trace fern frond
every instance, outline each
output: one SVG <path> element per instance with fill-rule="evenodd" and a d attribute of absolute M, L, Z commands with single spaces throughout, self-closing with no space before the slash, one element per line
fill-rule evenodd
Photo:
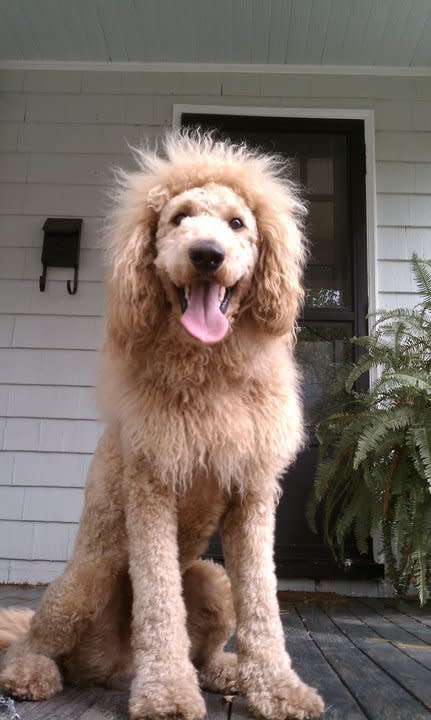
<path fill-rule="evenodd" d="M 412 413 L 409 407 L 401 407 L 391 411 L 376 411 L 374 418 L 370 425 L 362 432 L 357 442 L 357 447 L 353 461 L 353 467 L 356 471 L 359 466 L 369 454 L 381 449 L 382 444 L 386 436 L 391 433 L 405 429 L 411 424 L 412 418 Z M 390 444 L 394 445 L 394 439 L 392 435 Z"/>
<path fill-rule="evenodd" d="M 383 393 L 387 393 L 393 390 L 407 388 L 410 390 L 423 391 L 431 397 L 431 379 L 422 372 L 415 369 L 408 370 L 407 369 L 397 372 L 384 372 L 376 384 L 376 390 Z"/>
<path fill-rule="evenodd" d="M 412 267 L 418 289 L 423 296 L 425 300 L 431 303 L 431 272 L 429 263 L 420 260 L 416 253 L 412 256 Z"/>
<path fill-rule="evenodd" d="M 429 490 L 431 493 L 431 454 L 428 433 L 426 427 L 413 427 L 412 431 L 414 435 L 415 444 L 418 449 L 425 473 L 425 477 L 427 481 Z"/>

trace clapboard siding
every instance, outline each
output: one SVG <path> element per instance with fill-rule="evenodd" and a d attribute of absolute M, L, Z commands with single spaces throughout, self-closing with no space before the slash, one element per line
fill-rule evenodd
<path fill-rule="evenodd" d="M 7 314 L 58 315 L 91 316 L 101 317 L 103 312 L 104 297 L 103 290 L 103 284 L 98 282 L 79 282 L 79 292 L 72 297 L 66 291 L 66 281 L 62 282 L 51 280 L 49 270 L 45 293 L 40 293 L 38 280 L 15 280 L 3 279 L 0 283 L 0 304 L 1 312 Z M 38 273 L 42 270 L 40 266 Z"/>
<path fill-rule="evenodd" d="M 83 502 L 83 494 L 80 488 L 56 488 L 34 487 L 12 487 L 0 486 L 0 520 L 7 520 L 24 521 L 35 520 L 49 522 L 77 523 L 81 514 Z M 40 559 L 51 559 L 46 557 Z"/>
<path fill-rule="evenodd" d="M 156 137 L 160 132 L 160 127 L 143 126 L 137 122 L 133 125 L 122 125 L 82 124 L 78 123 L 68 124 L 49 123 L 45 124 L 27 123 L 22 125 L 0 126 L 0 137 L 3 132 L 3 126 L 6 132 L 10 127 L 9 145 L 15 145 L 18 152 L 76 154 L 96 154 L 107 155 L 127 153 L 128 144 L 135 145 L 142 141 L 143 134 L 147 137 Z M 17 130 L 16 138 L 14 142 L 15 135 L 11 130 Z"/>
<path fill-rule="evenodd" d="M 82 74 L 74 71 L 64 72 L 55 70 L 49 71 L 35 71 L 29 70 L 21 73 L 22 79 L 22 84 L 21 88 L 24 93 L 40 92 L 43 93 L 53 92 L 64 93 L 80 93 L 82 84 Z M 14 84 L 19 84 L 19 78 L 13 78 Z M 7 75 L 14 74 L 15 70 L 4 73 Z"/>
<path fill-rule="evenodd" d="M 0 366 L 2 370 L 1 375 L 2 383 L 34 385 L 52 385 L 93 386 L 96 378 L 97 353 L 93 351 L 79 350 L 28 349 L 2 348 L 0 352 Z"/>
<path fill-rule="evenodd" d="M 69 316 L 39 316 L 36 322 L 34 317 L 27 315 L 22 315 L 15 318 L 12 337 L 9 346 L 20 348 L 31 348 L 76 349 L 95 350 L 99 348 L 103 332 L 103 318 L 95 317 Z M 7 325 L 5 331 L 5 337 L 9 335 Z M 1 341 L 1 330 L 0 333 L 0 343 L 3 347 Z"/>
<path fill-rule="evenodd" d="M 22 509 L 22 520 L 32 520 L 56 522 L 78 523 L 81 514 L 83 503 L 83 494 L 80 488 L 57 488 L 32 487 L 28 488 L 24 488 L 24 497 Z M 22 488 L 12 488 L 18 491 Z M 49 509 L 47 514 L 47 502 Z M 49 559 L 45 557 L 40 559 Z"/>
<path fill-rule="evenodd" d="M 10 124 L 4 124 L 0 126 L 0 152 L 14 152 L 17 150 L 18 134 L 19 126 Z"/>
<path fill-rule="evenodd" d="M 24 154 L 22 155 L 3 153 L 0 166 L 0 182 L 23 182 L 27 179 L 28 157 Z"/>
<path fill-rule="evenodd" d="M 0 387 L 0 411 L 10 417 L 39 418 L 43 407 L 45 418 L 52 418 L 65 417 L 71 419 L 94 419 L 96 411 L 95 404 L 94 389 L 90 388 L 39 386 L 33 386 L 30 393 L 26 385 L 9 386 Z M 4 399 L 2 391 L 4 391 Z"/>
<path fill-rule="evenodd" d="M 378 258 L 381 260 L 409 260 L 413 253 L 417 253 L 420 257 L 431 259 L 431 228 L 388 227 L 380 226 L 378 236 Z"/>
<path fill-rule="evenodd" d="M 380 193 L 399 193 L 418 194 L 431 193 L 431 163 L 422 162 L 424 163 L 379 162 L 377 165 L 377 183 Z"/>
<path fill-rule="evenodd" d="M 40 270 L 40 248 L 8 248 L 0 248 L 0 279 L 18 280 L 25 279 L 32 280 Z M 80 263 L 82 263 L 82 271 L 79 276 L 81 281 L 103 281 L 104 275 L 104 269 L 100 251 L 83 249 L 80 255 Z M 70 269 L 62 268 L 50 268 L 49 273 L 49 280 L 64 280 L 71 277 L 73 273 Z"/>
<path fill-rule="evenodd" d="M 12 347 L 13 334 L 15 318 L 12 316 L 0 315 L 0 347 Z"/>
<path fill-rule="evenodd" d="M 3 446 L 4 450 L 26 451 L 75 452 L 92 453 L 102 432 L 102 424 L 95 420 L 62 419 L 62 408 L 58 408 L 58 417 L 54 419 L 48 418 L 39 419 L 10 417 L 6 419 L 3 437 Z"/>
<path fill-rule="evenodd" d="M 0 122 L 5 123 L 23 122 L 25 118 L 27 99 L 24 95 L 4 92 L 0 95 Z"/>
<path fill-rule="evenodd" d="M 60 154 L 29 154 L 27 164 L 27 180 L 32 183 L 50 183 L 63 182 L 66 176 L 69 184 L 88 185 L 106 185 L 112 178 L 112 166 L 133 167 L 133 163 L 130 153 L 106 156 L 75 154 L 66 155 Z M 18 174 L 20 167 L 14 171 Z"/>
<path fill-rule="evenodd" d="M 36 584 L 42 582 L 50 582 L 60 575 L 66 565 L 65 561 L 59 561 L 19 560 L 9 559 L 7 560 L 0 560 L 0 582 L 7 582 L 13 584 L 18 584 L 25 583 Z"/>
<path fill-rule="evenodd" d="M 431 162 L 431 131 L 411 132 L 410 131 L 402 132 L 380 131 L 377 128 L 376 137 L 376 157 L 377 161 L 426 162 Z"/>
<path fill-rule="evenodd" d="M 411 268 L 411 263 L 406 261 L 402 264 L 397 260 L 388 260 L 380 263 L 379 282 L 380 291 L 383 293 L 393 291 L 394 283 L 394 275 L 398 278 L 397 289 L 399 293 L 407 294 L 416 292 L 416 287 L 413 274 Z"/>
<path fill-rule="evenodd" d="M 429 195 L 384 194 L 378 195 L 377 210 L 378 225 L 391 225 L 397 227 L 401 226 L 406 227 L 427 227 L 431 226 L 431 204 Z"/>
<path fill-rule="evenodd" d="M 3 451 L 0 455 L 0 485 L 29 486 L 58 487 L 83 487 L 92 457 L 92 454 L 56 452 L 23 452 Z"/>
<path fill-rule="evenodd" d="M 3 183 L 2 194 L 0 198 L 0 212 L 17 214 L 38 213 L 45 215 L 53 212 L 52 208 L 55 208 L 55 215 L 71 215 L 76 214 L 76 208 L 80 209 L 81 213 L 89 217 L 100 217 L 103 208 L 104 188 L 96 185 L 90 194 L 86 186 L 75 185 L 64 183 L 60 184 L 22 183 Z"/>
<path fill-rule="evenodd" d="M 375 110 L 376 144 L 378 297 L 374 300 L 377 307 L 411 306 L 417 301 L 409 261 L 413 252 L 431 259 L 431 78 L 270 74 L 40 71 L 0 71 L 0 448 L 0 581 L 47 581 L 58 575 L 70 553 L 83 501 L 82 490 L 94 448 L 101 431 L 94 389 L 98 361 L 97 350 L 103 340 L 104 268 L 103 220 L 106 209 L 106 189 L 112 179 L 112 166 L 133 167 L 130 146 L 153 140 L 171 123 L 174 103 L 207 105 L 363 109 Z M 40 294 L 38 282 L 44 218 L 63 215 L 83 218 L 79 293 L 69 296 L 65 284 L 72 274 L 68 269 L 49 269 L 46 291 Z M 273 60 L 285 51 L 285 46 L 272 48 Z M 254 56 L 259 57 L 264 49 L 255 45 Z M 290 37 L 289 46 L 304 41 Z"/>
<path fill-rule="evenodd" d="M 10 559 L 15 560 L 24 560 L 29 559 L 40 560 L 61 561 L 67 556 L 72 540 L 75 536 L 76 524 L 61 522 L 37 522 L 17 520 L 3 521 L 0 525 L 0 547 L 9 542 L 10 552 Z"/>
<path fill-rule="evenodd" d="M 42 227 L 44 220 L 40 213 L 24 215 L 13 215 L 6 213 L 0 215 L 0 247 L 13 247 L 38 248 L 39 255 L 43 237 Z M 81 214 L 80 216 L 84 220 L 82 228 L 81 239 L 81 251 L 85 249 L 103 249 L 103 237 L 102 226 L 103 222 L 102 218 L 87 217 Z"/>

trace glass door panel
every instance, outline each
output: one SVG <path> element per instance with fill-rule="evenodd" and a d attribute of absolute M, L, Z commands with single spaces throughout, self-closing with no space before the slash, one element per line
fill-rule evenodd
<path fill-rule="evenodd" d="M 306 231 L 310 245 L 310 256 L 305 275 L 306 300 L 300 323 L 296 353 L 304 378 L 303 387 L 304 407 L 309 439 L 308 446 L 282 480 L 283 494 L 277 513 L 275 558 L 279 575 L 290 577 L 344 577 L 346 570 L 336 566 L 321 536 L 312 534 L 305 521 L 305 506 L 313 484 L 318 450 L 314 430 L 316 421 L 333 408 L 337 399 L 333 392 L 343 362 L 356 357 L 357 348 L 348 342 L 353 335 L 366 334 L 367 290 L 365 211 L 365 150 L 363 121 L 197 114 L 182 115 L 182 124 L 210 128 L 220 136 L 248 144 L 261 150 L 281 154 L 286 160 L 286 175 L 298 181 L 309 210 Z M 370 558 L 363 566 L 352 546 L 348 577 L 353 577 L 357 567 L 361 567 L 360 577 L 370 577 L 381 573 Z M 211 542 L 210 555 L 217 557 L 222 556 L 218 539 Z"/>
<path fill-rule="evenodd" d="M 328 326 L 318 323 L 310 323 L 301 327 L 298 336 L 296 355 L 302 371 L 303 387 L 304 419 L 310 434 L 314 426 L 320 419 L 329 413 L 336 402 L 337 398 L 334 392 L 340 378 L 340 371 L 343 365 L 351 359 L 352 353 L 352 348 L 349 340 L 351 336 L 351 327 L 349 323 L 337 326 Z"/>

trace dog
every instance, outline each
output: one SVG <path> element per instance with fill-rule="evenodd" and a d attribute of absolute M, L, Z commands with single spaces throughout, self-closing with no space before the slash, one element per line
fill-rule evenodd
<path fill-rule="evenodd" d="M 279 159 L 197 132 L 168 136 L 162 154 L 142 150 L 137 153 L 139 168 L 132 173 L 119 172 L 108 233 L 107 321 L 99 384 L 107 427 L 95 453 L 86 486 L 84 509 L 73 554 L 63 574 L 48 587 L 34 616 L 12 609 L 0 616 L 0 646 L 9 646 L 0 677 L 3 690 L 20 699 L 44 699 L 61 690 L 63 680 L 80 685 L 130 686 L 129 712 L 132 719 L 179 717 L 185 720 L 201 720 L 206 714 L 200 686 L 219 692 L 241 692 L 253 713 L 269 720 L 319 716 L 324 706 L 319 694 L 299 679 L 286 652 L 277 601 L 273 556 L 274 516 L 279 493 L 278 480 L 303 444 L 302 413 L 294 358 L 295 322 L 303 296 L 302 277 L 306 254 L 302 230 L 304 208 Z M 200 559 L 214 530 L 220 530 L 226 568 Z M 236 654 L 223 649 L 236 628 Z"/>

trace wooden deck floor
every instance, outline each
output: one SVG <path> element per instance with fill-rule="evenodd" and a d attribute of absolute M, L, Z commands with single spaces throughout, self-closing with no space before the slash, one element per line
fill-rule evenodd
<path fill-rule="evenodd" d="M 326 702 L 325 720 L 431 720 L 431 609 L 420 610 L 414 603 L 402 603 L 396 607 L 391 601 L 329 597 L 319 598 L 296 594 L 281 599 L 281 614 L 286 636 L 286 644 L 292 658 L 293 665 L 305 681 L 318 688 Z M 98 688 L 86 690 L 68 687 L 63 693 L 49 701 L 37 703 L 16 703 L 16 710 L 22 720 L 127 720 L 127 694 Z M 230 703 L 220 695 L 206 693 L 208 720 L 245 720 L 251 716 L 238 696 Z M 0 605 L 36 605 L 40 593 L 38 589 L 0 586 Z M 9 720 L 7 712 L 0 707 L 0 720 Z"/>

